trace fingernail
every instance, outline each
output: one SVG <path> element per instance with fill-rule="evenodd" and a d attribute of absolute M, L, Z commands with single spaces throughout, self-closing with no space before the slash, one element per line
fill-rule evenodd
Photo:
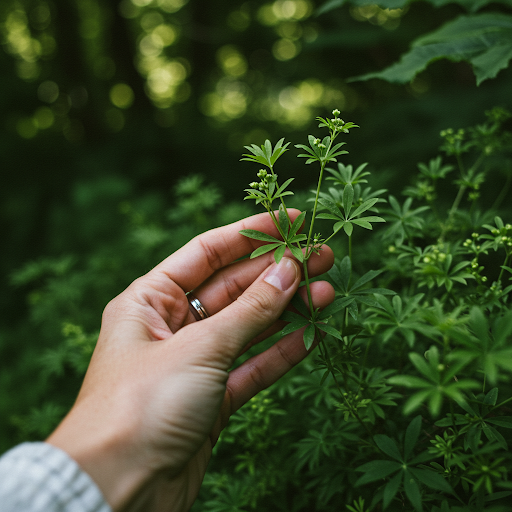
<path fill-rule="evenodd" d="M 279 264 L 274 263 L 265 276 L 263 280 L 282 291 L 287 290 L 295 281 L 298 275 L 298 267 L 292 259 L 288 258 L 282 258 Z"/>

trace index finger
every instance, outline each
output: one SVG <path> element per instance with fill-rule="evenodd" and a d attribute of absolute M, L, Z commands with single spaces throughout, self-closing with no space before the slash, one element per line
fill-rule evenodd
<path fill-rule="evenodd" d="M 162 273 L 177 284 L 186 292 L 192 290 L 198 286 L 216 271 L 251 252 L 263 243 L 249 238 L 239 233 L 240 230 L 247 229 L 262 231 L 276 238 L 281 239 L 278 231 L 268 213 L 261 213 L 225 226 L 211 230 L 197 236 L 154 268 L 149 274 Z M 292 221 L 300 214 L 299 210 L 289 208 L 288 212 Z"/>

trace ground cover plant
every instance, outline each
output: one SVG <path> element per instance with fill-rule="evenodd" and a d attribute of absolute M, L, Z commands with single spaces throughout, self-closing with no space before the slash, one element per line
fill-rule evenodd
<path fill-rule="evenodd" d="M 393 193 L 371 184 L 379 172 L 364 163 L 350 164 L 343 145 L 360 129 L 341 120 L 339 111 L 321 120 L 318 132 L 296 147 L 284 141 L 247 146 L 241 165 L 250 176 L 252 167 L 266 166 L 246 191 L 247 202 L 223 203 L 222 194 L 194 175 L 183 180 L 176 187 L 176 204 L 164 214 L 149 215 L 142 205 L 124 203 L 120 206 L 127 225 L 120 243 L 83 261 L 69 257 L 36 261 L 18 270 L 12 277 L 18 286 L 31 286 L 31 322 L 41 331 L 62 341 L 44 350 L 33 370 L 43 402 L 28 413 L 10 418 L 19 440 L 44 438 L 65 412 L 76 393 L 96 341 L 95 330 L 102 306 L 136 275 L 201 231 L 251 214 L 250 202 L 269 209 L 282 233 L 282 239 L 271 240 L 258 233 L 244 233 L 263 240 L 255 256 L 273 249 L 278 260 L 288 247 L 300 261 L 314 256 L 328 240 L 338 259 L 328 275 L 338 294 L 333 305 L 320 312 L 296 300 L 283 319 L 289 322 L 278 336 L 303 327 L 306 346 L 319 342 L 310 357 L 274 387 L 261 394 L 235 414 L 219 442 L 195 510 L 221 511 L 280 510 L 426 510 L 430 511 L 511 510 L 510 457 L 512 344 L 511 277 L 512 231 L 509 201 L 512 178 L 510 113 L 500 107 L 487 112 L 481 124 L 465 130 L 445 129 L 441 134 L 440 154 L 418 164 L 416 176 L 393 188 Z M 313 191 L 291 194 L 291 177 L 279 178 L 276 171 L 283 158 L 294 158 L 299 155 L 305 171 L 319 174 Z M 286 207 L 300 207 L 305 229 L 287 219 Z M 34 361 L 33 351 L 25 356 Z"/>
<path fill-rule="evenodd" d="M 254 256 L 272 250 L 278 260 L 288 248 L 303 263 L 328 242 L 338 258 L 327 276 L 338 293 L 333 304 L 321 312 L 296 299 L 293 310 L 282 315 L 288 323 L 276 337 L 304 327 L 304 343 L 313 350 L 311 356 L 272 388 L 257 396 L 233 416 L 218 444 L 195 509 L 215 512 L 263 510 L 304 511 L 341 510 L 512 511 L 510 473 L 512 341 L 511 279 L 512 227 L 509 201 L 512 178 L 510 114 L 500 107 L 487 112 L 481 124 L 464 130 L 445 129 L 441 134 L 440 154 L 418 164 L 416 176 L 387 191 L 369 163 L 350 164 L 345 149 L 360 129 L 342 120 L 338 111 L 320 121 L 318 132 L 296 147 L 282 140 L 247 146 L 241 165 L 249 177 L 255 170 L 258 177 L 246 190 L 248 201 L 224 202 L 220 193 L 198 176 L 190 176 L 176 185 L 176 204 L 163 214 L 150 215 L 142 204 L 121 204 L 127 228 L 114 250 L 107 247 L 93 258 L 43 259 L 24 266 L 12 276 L 18 286 L 31 286 L 31 323 L 61 342 L 28 354 L 39 385 L 40 406 L 10 418 L 19 440 L 45 438 L 73 400 L 95 344 L 97 320 L 104 304 L 133 278 L 198 233 L 252 213 L 251 202 L 270 211 L 283 236 L 275 240 L 254 232 L 244 233 L 263 242 Z M 280 159 L 297 157 L 305 164 L 297 169 L 319 176 L 312 192 L 291 192 L 291 177 L 278 177 Z M 298 223 L 289 223 L 286 207 L 299 207 L 303 212 Z"/>
<path fill-rule="evenodd" d="M 309 348 L 318 343 L 312 360 L 303 365 L 273 392 L 255 398 L 236 415 L 221 440 L 197 510 L 259 510 L 269 506 L 276 510 L 428 510 L 432 511 L 511 510 L 512 483 L 507 480 L 512 463 L 508 449 L 511 438 L 512 311 L 510 307 L 512 236 L 511 218 L 500 217 L 512 180 L 510 154 L 512 135 L 502 127 L 511 116 L 502 108 L 487 112 L 485 122 L 466 130 L 443 130 L 441 154 L 419 165 L 416 180 L 405 186 L 399 199 L 383 189 L 373 190 L 366 164 L 355 167 L 340 161 L 342 143 L 334 140 L 357 126 L 343 121 L 335 109 L 332 118 L 318 118 L 327 136 L 308 135 L 309 145 L 296 145 L 308 164 L 319 164 L 319 177 L 310 207 L 293 223 L 287 218 L 285 201 L 292 203 L 291 177 L 281 182 L 275 170 L 277 160 L 291 148 L 283 141 L 248 146 L 243 158 L 267 167 L 258 171 L 259 182 L 251 183 L 246 196 L 266 208 L 281 233 L 281 240 L 250 230 L 242 234 L 264 242 L 250 257 L 273 251 L 278 262 L 287 247 L 303 264 L 335 236 L 342 237 L 337 263 L 328 274 L 338 296 L 332 305 L 320 312 L 298 299 L 292 302 L 296 309 L 282 315 L 288 323 L 279 336 L 304 327 L 304 344 Z M 370 230 L 380 226 L 370 238 L 357 237 L 357 231 Z M 320 222 L 327 235 L 315 233 Z"/>

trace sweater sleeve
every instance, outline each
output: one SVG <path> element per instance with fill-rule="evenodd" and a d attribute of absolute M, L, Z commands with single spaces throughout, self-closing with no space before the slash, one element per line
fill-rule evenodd
<path fill-rule="evenodd" d="M 49 444 L 41 442 L 34 443 L 24 443 L 10 450 L 0 458 L 0 507 L 3 512 L 111 512 L 96 484 L 80 467 L 72 458 L 63 451 Z"/>

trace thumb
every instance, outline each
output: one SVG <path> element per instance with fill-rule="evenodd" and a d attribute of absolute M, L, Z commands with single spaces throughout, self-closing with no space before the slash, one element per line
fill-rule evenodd
<path fill-rule="evenodd" d="M 301 273 L 297 262 L 284 256 L 278 264 L 274 263 L 263 272 L 250 287 L 231 304 L 213 316 L 199 323 L 207 330 L 209 337 L 216 345 L 217 350 L 230 358 L 234 358 L 245 345 L 255 337 L 271 326 L 280 316 L 298 288 L 300 281 Z"/>

